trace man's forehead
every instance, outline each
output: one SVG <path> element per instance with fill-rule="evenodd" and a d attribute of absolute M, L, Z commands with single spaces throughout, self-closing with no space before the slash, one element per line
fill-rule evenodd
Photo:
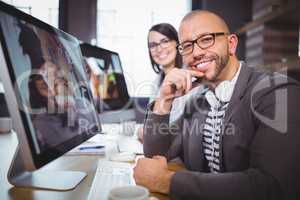
<path fill-rule="evenodd" d="M 184 21 L 180 24 L 179 31 L 179 39 L 180 43 L 190 40 L 193 40 L 200 36 L 204 34 L 216 32 L 226 32 L 218 22 L 211 18 L 205 18 L 200 16 L 196 16 L 194 17 Z"/>
<path fill-rule="evenodd" d="M 179 33 L 179 38 L 180 42 L 183 42 L 189 40 L 193 40 L 202 35 L 209 33 L 216 32 L 217 29 L 211 26 L 207 26 L 203 24 L 199 23 L 185 23 L 180 26 Z"/>

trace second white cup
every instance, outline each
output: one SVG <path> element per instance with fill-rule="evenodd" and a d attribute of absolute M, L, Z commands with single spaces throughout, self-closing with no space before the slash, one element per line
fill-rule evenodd
<path fill-rule="evenodd" d="M 111 190 L 109 194 L 109 200 L 150 200 L 155 199 L 157 198 L 149 197 L 149 191 L 147 188 L 140 186 L 121 186 L 123 187 L 118 187 Z"/>

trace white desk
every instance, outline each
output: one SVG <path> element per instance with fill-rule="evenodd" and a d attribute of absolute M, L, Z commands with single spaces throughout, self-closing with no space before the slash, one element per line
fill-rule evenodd
<path fill-rule="evenodd" d="M 0 134 L 0 160 L 1 164 L 0 167 L 0 199 L 3 200 L 69 200 L 84 200 L 87 198 L 93 179 L 97 165 L 97 160 L 103 158 L 103 156 L 63 156 L 52 162 L 48 165 L 43 168 L 43 170 L 77 170 L 87 172 L 88 176 L 73 190 L 63 192 L 32 189 L 26 188 L 16 188 L 9 184 L 6 177 L 8 169 L 16 147 L 17 143 L 17 138 L 15 134 L 7 133 L 9 134 Z M 168 197 L 164 195 L 158 194 L 151 194 L 155 196 L 160 199 L 168 199 Z M 176 170 L 177 167 L 172 164 L 170 166 L 171 169 Z M 110 151 L 115 151 L 115 147 L 111 147 Z"/>

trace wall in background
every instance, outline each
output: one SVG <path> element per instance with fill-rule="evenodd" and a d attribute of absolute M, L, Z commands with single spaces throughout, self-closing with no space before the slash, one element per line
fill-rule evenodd
<path fill-rule="evenodd" d="M 97 16 L 97 0 L 59 0 L 59 28 L 75 36 L 79 39 L 85 42 L 90 43 L 96 42 L 97 36 L 97 22 L 96 24 Z"/>
<path fill-rule="evenodd" d="M 216 0 L 193 0 L 193 10 L 198 9 L 203 9 L 208 10 L 214 12 L 224 18 L 229 27 L 231 32 L 235 32 L 241 27 L 251 20 L 252 6 L 251 0 L 228 0 L 224 1 Z M 245 58 L 245 35 L 240 35 L 239 38 L 239 44 L 237 52 L 238 58 L 244 60 Z"/>
<path fill-rule="evenodd" d="M 1 0 L 4 2 L 10 4 L 14 6 L 18 9 L 39 19 L 55 27 L 58 27 L 58 18 L 59 4 L 59 0 L 44 1 L 38 0 Z"/>
<path fill-rule="evenodd" d="M 104 48 L 119 52 L 121 59 L 129 92 L 131 96 L 148 96 L 152 95 L 152 84 L 156 76 L 152 69 L 148 53 L 147 40 L 148 31 L 152 25 L 163 22 L 171 23 L 177 30 L 182 17 L 191 10 L 191 0 L 182 0 L 178 1 L 170 0 L 153 0 L 149 1 L 133 0 L 124 1 L 116 0 L 98 0 L 98 27 L 97 44 Z"/>

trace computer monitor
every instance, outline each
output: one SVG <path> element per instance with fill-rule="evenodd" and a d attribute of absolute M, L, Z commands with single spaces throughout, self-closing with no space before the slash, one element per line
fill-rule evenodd
<path fill-rule="evenodd" d="M 9 117 L 9 113 L 7 108 L 7 104 L 4 96 L 4 91 L 2 82 L 0 82 L 0 119 L 3 118 L 7 118 Z M 0 133 L 1 131 L 1 125 L 0 127 Z"/>
<path fill-rule="evenodd" d="M 83 172 L 44 172 L 38 169 L 57 158 L 101 131 L 100 123 L 88 87 L 86 74 L 78 40 L 70 35 L 52 27 L 51 26 L 0 1 L 0 74 L 5 90 L 5 95 L 13 122 L 14 131 L 17 133 L 19 145 L 8 173 L 8 179 L 11 184 L 16 186 L 66 190 L 74 188 L 87 174 Z"/>
<path fill-rule="evenodd" d="M 125 80 L 120 58 L 117 52 L 112 51 L 102 48 L 85 43 L 82 43 L 80 46 L 87 65 L 88 77 L 89 77 L 91 90 L 99 112 L 111 111 L 116 110 L 129 108 L 131 105 L 129 100 L 129 96 Z"/>
<path fill-rule="evenodd" d="M 0 134 L 2 133 L 6 133 L 11 131 L 12 127 L 12 121 L 9 114 L 6 101 L 4 95 L 4 90 L 3 85 L 0 79 Z"/>

